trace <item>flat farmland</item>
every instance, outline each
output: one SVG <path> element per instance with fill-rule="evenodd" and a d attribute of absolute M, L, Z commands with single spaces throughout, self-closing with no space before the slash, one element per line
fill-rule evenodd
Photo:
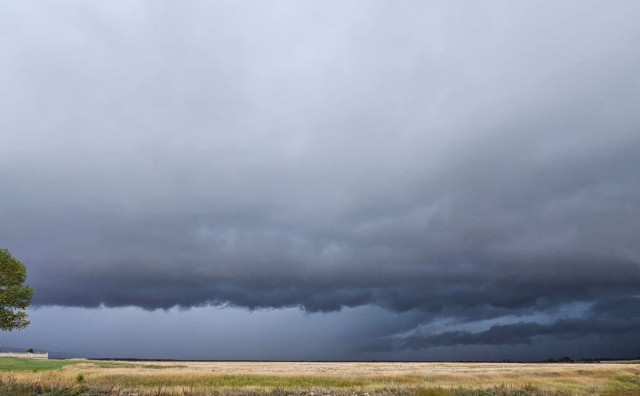
<path fill-rule="evenodd" d="M 0 378 L 3 395 L 51 394 L 62 395 L 175 395 L 190 396 L 216 394 L 242 395 L 259 394 L 282 395 L 519 395 L 640 395 L 640 362 L 576 363 L 430 363 L 392 362 L 149 362 L 74 360 L 54 360 L 42 361 L 23 359 L 2 358 L 0 362 Z"/>

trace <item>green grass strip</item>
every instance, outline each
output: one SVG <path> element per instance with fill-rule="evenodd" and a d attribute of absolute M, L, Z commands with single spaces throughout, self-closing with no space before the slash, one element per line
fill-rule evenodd
<path fill-rule="evenodd" d="M 56 359 L 41 359 L 19 358 L 0 358 L 0 372 L 13 371 L 33 371 L 56 370 L 69 365 L 82 364 L 91 364 L 96 366 L 105 368 L 118 367 L 135 367 L 135 365 L 126 363 L 103 361 L 79 360 L 68 359 L 70 360 Z"/>

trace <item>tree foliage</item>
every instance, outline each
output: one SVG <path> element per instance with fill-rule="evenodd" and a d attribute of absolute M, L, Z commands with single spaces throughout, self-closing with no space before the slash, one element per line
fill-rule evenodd
<path fill-rule="evenodd" d="M 30 303 L 33 292 L 32 288 L 24 284 L 26 277 L 26 268 L 24 264 L 12 256 L 7 249 L 0 249 L 0 330 L 7 331 L 24 328 L 30 323 L 27 319 L 27 314 L 23 311 Z"/>

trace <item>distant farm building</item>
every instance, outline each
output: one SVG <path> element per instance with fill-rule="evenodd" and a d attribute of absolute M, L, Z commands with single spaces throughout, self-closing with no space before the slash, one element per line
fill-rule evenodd
<path fill-rule="evenodd" d="M 42 353 L 32 353 L 26 352 L 22 353 L 18 352 L 0 352 L 0 358 L 5 357 L 20 358 L 41 359 L 48 359 L 48 352 Z"/>

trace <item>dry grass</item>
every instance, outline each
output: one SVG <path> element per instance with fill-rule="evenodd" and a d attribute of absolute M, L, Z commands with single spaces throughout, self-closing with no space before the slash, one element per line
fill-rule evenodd
<path fill-rule="evenodd" d="M 377 393 L 414 394 L 428 388 L 451 389 L 484 389 L 498 387 L 509 389 L 535 389 L 542 393 L 581 395 L 610 394 L 640 394 L 640 363 L 616 363 L 582 364 L 547 363 L 530 364 L 520 363 L 367 363 L 253 362 L 153 362 L 110 364 L 79 360 L 76 364 L 66 365 L 56 370 L 1 372 L 0 380 L 51 387 L 73 387 L 79 385 L 78 377 L 82 376 L 81 384 L 95 389 L 110 390 L 112 394 L 124 393 L 171 394 L 186 396 L 201 394 L 237 394 L 241 392 L 271 393 L 281 390 L 285 393 L 308 391 L 327 394 Z"/>

